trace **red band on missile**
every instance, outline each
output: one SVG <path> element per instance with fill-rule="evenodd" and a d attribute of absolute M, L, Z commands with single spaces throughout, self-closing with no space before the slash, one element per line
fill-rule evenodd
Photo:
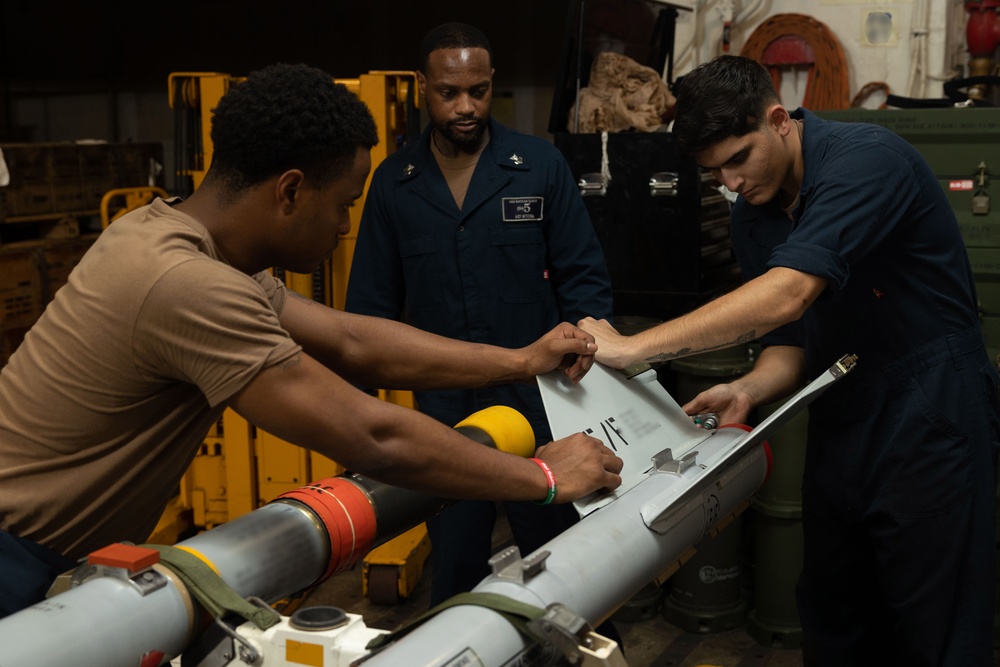
<path fill-rule="evenodd" d="M 357 562 L 372 548 L 376 537 L 377 519 L 369 498 L 355 483 L 343 477 L 334 477 L 318 481 L 283 494 L 278 497 L 298 501 L 311 509 L 323 523 L 329 536 L 331 551 L 328 567 L 320 581 L 324 580 Z"/>

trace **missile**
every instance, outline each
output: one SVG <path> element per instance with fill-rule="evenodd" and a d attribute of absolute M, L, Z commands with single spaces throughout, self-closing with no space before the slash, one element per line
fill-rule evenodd
<path fill-rule="evenodd" d="M 590 631 L 652 580 L 660 583 L 676 570 L 700 539 L 721 528 L 747 506 L 752 495 L 765 482 L 770 469 L 770 452 L 765 438 L 852 369 L 857 357 L 846 355 L 753 430 L 741 425 L 723 425 L 709 432 L 693 424 L 647 369 L 630 379 L 596 365 L 583 383 L 572 387 L 555 376 L 538 379 L 555 438 L 580 429 L 603 439 L 625 462 L 622 485 L 612 493 L 596 494 L 577 503 L 582 520 L 524 559 L 513 549 L 492 559 L 493 573 L 478 585 L 467 603 L 447 608 L 366 660 L 366 667 L 387 667 L 401 664 L 440 667 L 471 664 L 489 667 L 516 664 L 549 665 L 564 660 L 572 664 L 625 664 L 622 658 Z M 540 611 L 527 625 L 531 632 L 520 631 L 492 602 L 498 597 Z"/>
<path fill-rule="evenodd" d="M 554 374 L 538 378 L 553 435 L 558 438 L 581 430 L 601 439 L 623 459 L 622 485 L 614 491 L 594 494 L 575 503 L 582 520 L 525 559 L 512 547 L 491 559 L 493 572 L 467 596 L 374 651 L 367 642 L 386 639 L 384 631 L 366 628 L 360 616 L 306 608 L 266 630 L 248 622 L 233 628 L 217 621 L 233 647 L 209 659 L 194 655 L 188 665 L 340 665 L 443 667 L 533 664 L 625 665 L 617 646 L 589 631 L 652 580 L 660 583 L 680 565 L 704 536 L 719 530 L 748 505 L 751 496 L 766 480 L 771 464 L 766 437 L 853 368 L 856 358 L 845 356 L 755 429 L 726 423 L 710 430 L 695 426 L 646 368 L 625 374 L 595 365 L 585 382 L 574 386 Z M 311 586 L 358 561 L 366 551 L 440 510 L 448 502 L 380 484 L 356 475 L 344 475 L 300 488 L 253 512 L 177 545 L 212 567 L 237 594 L 270 603 Z M 82 665 L 155 667 L 184 652 L 212 632 L 183 580 L 162 563 L 127 563 L 99 554 L 77 572 L 74 588 L 0 621 L 0 667 Z M 455 427 L 480 442 L 527 456 L 535 448 L 530 425 L 511 409 L 490 408 Z M 520 629 L 510 622 L 509 606 L 532 613 Z M 314 613 L 331 617 L 315 624 L 296 616 Z"/>
<path fill-rule="evenodd" d="M 213 569 L 241 598 L 253 597 L 269 604 L 310 587 L 353 565 L 373 548 L 430 517 L 451 501 L 377 482 L 359 475 L 349 473 L 295 489 L 258 509 L 175 545 Z M 75 571 L 70 589 L 0 620 L 0 667 L 60 667 L 68 664 L 99 667 L 156 667 L 181 654 L 204 628 L 202 609 L 181 577 L 160 561 L 158 551 L 125 545 L 112 545 L 89 556 L 87 563 Z M 522 456 L 531 456 L 535 447 L 533 431 L 527 420 L 514 409 L 497 406 L 475 413 L 454 428 L 476 442 Z"/>

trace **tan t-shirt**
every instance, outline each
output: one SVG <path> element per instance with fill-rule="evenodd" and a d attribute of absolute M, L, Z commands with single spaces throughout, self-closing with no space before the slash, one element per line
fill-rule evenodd
<path fill-rule="evenodd" d="M 488 142 L 484 142 L 482 147 L 474 154 L 461 154 L 456 157 L 447 157 L 439 149 L 432 135 L 431 145 L 432 153 L 452 194 L 458 209 L 462 210 L 470 182 L 479 160 Z"/>
<path fill-rule="evenodd" d="M 219 418 L 226 402 L 263 368 L 284 361 L 301 349 L 279 325 L 278 315 L 284 304 L 284 288 L 267 273 L 251 277 L 226 264 L 204 226 L 160 200 L 116 220 L 94 243 L 0 374 L 0 527 L 76 558 L 113 542 L 146 540 L 210 427 Z"/>

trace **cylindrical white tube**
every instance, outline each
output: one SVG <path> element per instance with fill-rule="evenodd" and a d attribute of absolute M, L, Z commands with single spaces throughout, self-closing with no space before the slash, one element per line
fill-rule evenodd
<path fill-rule="evenodd" d="M 662 575 L 719 521 L 740 510 L 768 476 L 769 463 L 766 444 L 757 445 L 723 470 L 713 470 L 712 466 L 744 432 L 733 428 L 731 434 L 721 430 L 699 445 L 698 463 L 679 473 L 656 472 L 611 503 L 590 514 L 530 556 L 549 551 L 543 570 L 523 583 L 493 575 L 475 588 L 474 592 L 495 593 L 541 608 L 557 601 L 595 625 L 606 618 L 646 584 Z M 405 664 L 432 667 L 457 664 L 456 657 L 488 667 L 516 664 L 516 660 L 542 649 L 518 633 L 502 615 L 483 607 L 465 605 L 445 610 L 395 644 L 374 655 L 365 666 L 376 667 Z M 698 502 L 687 503 L 678 516 L 673 514 L 663 535 L 647 527 L 641 510 L 665 495 L 677 495 L 705 475 L 714 480 Z M 534 656 L 531 664 L 548 664 Z"/>
<path fill-rule="evenodd" d="M 168 584 L 142 597 L 128 581 L 111 577 L 99 577 L 81 586 L 10 616 L 0 622 L 0 667 L 59 667 L 69 665 L 88 667 L 134 666 L 153 667 L 181 652 L 190 640 L 190 609 L 183 590 Z"/>
<path fill-rule="evenodd" d="M 350 473 L 295 489 L 267 505 L 176 545 L 208 564 L 241 597 L 256 596 L 270 603 L 302 590 L 359 561 L 368 550 L 429 517 L 451 501 L 391 486 Z M 155 667 L 182 653 L 201 619 L 180 579 L 161 565 L 155 566 L 167 580 L 164 586 L 143 594 L 123 576 L 95 576 L 66 592 L 0 620 L 0 667 L 136 667 Z M 509 407 L 495 406 L 472 415 L 454 428 L 475 442 L 524 456 L 534 450 L 534 436 L 527 419 Z"/>

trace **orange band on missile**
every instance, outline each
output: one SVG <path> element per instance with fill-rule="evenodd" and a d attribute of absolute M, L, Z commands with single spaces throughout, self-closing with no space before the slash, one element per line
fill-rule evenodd
<path fill-rule="evenodd" d="M 370 499 L 356 484 L 344 477 L 334 477 L 318 481 L 283 494 L 279 498 L 295 500 L 309 507 L 322 522 L 328 534 L 331 550 L 328 566 L 320 581 L 324 580 L 357 562 L 372 548 L 376 536 L 377 520 Z"/>

